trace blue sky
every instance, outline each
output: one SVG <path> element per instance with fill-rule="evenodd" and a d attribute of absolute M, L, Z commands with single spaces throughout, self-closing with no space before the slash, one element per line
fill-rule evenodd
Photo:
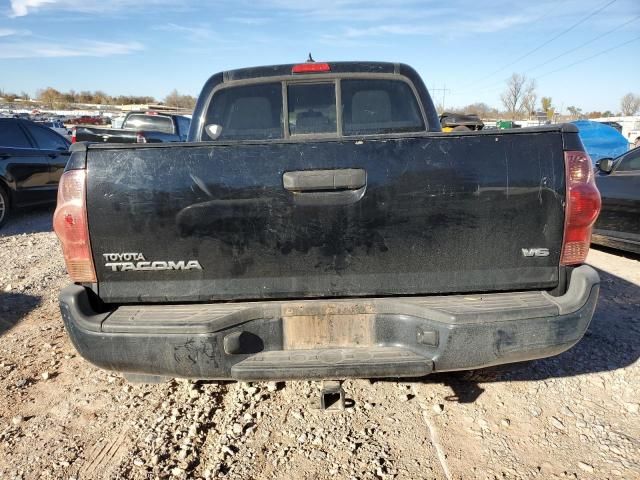
<path fill-rule="evenodd" d="M 620 97 L 630 91 L 640 94 L 640 0 L 615 0 L 603 10 L 531 54 L 527 54 L 612 0 L 490 0 L 421 0 L 221 0 L 215 1 L 165 0 L 0 0 L 0 89 L 31 93 L 48 86 L 63 90 L 102 90 L 110 94 L 140 94 L 162 98 L 173 88 L 196 96 L 207 77 L 218 71 L 246 66 L 303 61 L 311 50 L 316 60 L 378 60 L 406 62 L 418 69 L 439 103 L 444 93 L 446 106 L 460 106 L 479 101 L 501 107 L 499 97 L 506 78 L 516 71 L 537 79 L 538 96 L 551 96 L 558 107 L 576 105 L 586 110 L 618 110 Z M 607 52 L 581 63 L 566 67 L 601 52 Z"/>

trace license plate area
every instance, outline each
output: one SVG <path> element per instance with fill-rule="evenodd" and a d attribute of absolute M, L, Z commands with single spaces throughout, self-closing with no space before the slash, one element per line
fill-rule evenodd
<path fill-rule="evenodd" d="M 374 323 L 375 317 L 373 305 L 368 303 L 321 303 L 287 304 L 282 307 L 283 345 L 283 350 L 294 350 L 349 347 L 368 347 L 374 345 Z"/>

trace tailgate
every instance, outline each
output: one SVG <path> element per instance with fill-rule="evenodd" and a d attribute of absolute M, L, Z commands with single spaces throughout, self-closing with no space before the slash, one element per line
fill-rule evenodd
<path fill-rule="evenodd" d="M 78 126 L 76 129 L 76 141 L 79 142 L 84 141 L 106 143 L 133 143 L 136 139 L 135 131 L 129 131 L 121 129 L 105 129 Z"/>
<path fill-rule="evenodd" d="M 100 297 L 107 302 L 162 302 L 398 295 L 553 288 L 558 284 L 564 213 L 564 169 L 562 133 L 558 131 L 460 135 L 426 135 L 412 138 L 221 145 L 198 144 L 128 147 L 90 146 L 88 154 L 87 201 L 90 233 Z"/>

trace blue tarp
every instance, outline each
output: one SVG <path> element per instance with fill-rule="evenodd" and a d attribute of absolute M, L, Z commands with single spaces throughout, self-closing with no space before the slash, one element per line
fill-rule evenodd
<path fill-rule="evenodd" d="M 587 152 L 594 163 L 599 159 L 607 157 L 614 158 L 626 152 L 629 148 L 629 144 L 622 134 L 612 127 L 602 123 L 584 120 L 572 122 L 579 128 L 579 134 Z"/>

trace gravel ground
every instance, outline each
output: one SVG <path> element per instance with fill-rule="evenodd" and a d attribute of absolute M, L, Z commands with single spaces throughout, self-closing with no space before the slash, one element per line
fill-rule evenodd
<path fill-rule="evenodd" d="M 599 306 L 588 333 L 576 347 L 558 357 L 504 367 L 452 374 L 437 374 L 415 381 L 347 381 L 344 387 L 354 406 L 341 413 L 325 413 L 310 407 L 319 386 L 311 382 L 263 383 L 213 383 L 178 381 L 153 386 L 129 385 L 118 375 L 96 369 L 78 356 L 66 337 L 56 303 L 57 291 L 68 282 L 55 236 L 51 231 L 51 209 L 18 214 L 0 234 L 0 479 L 225 478 L 409 479 L 580 478 L 640 478 L 640 423 L 638 387 L 640 383 L 640 258 L 599 250 L 592 251 L 588 261 L 600 271 L 603 281 Z"/>

